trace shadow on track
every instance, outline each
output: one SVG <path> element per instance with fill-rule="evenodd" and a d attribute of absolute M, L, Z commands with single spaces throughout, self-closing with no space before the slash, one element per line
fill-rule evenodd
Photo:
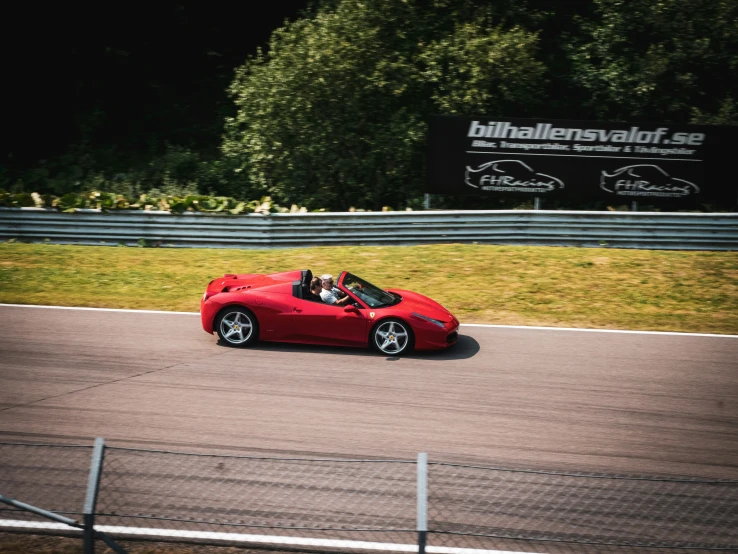
<path fill-rule="evenodd" d="M 446 350 L 438 351 L 419 351 L 407 356 L 416 359 L 437 361 L 450 360 L 458 360 L 472 358 L 479 352 L 481 348 L 477 340 L 470 336 L 460 334 L 455 345 Z M 388 360 L 397 358 L 387 358 Z"/>
<path fill-rule="evenodd" d="M 364 348 L 299 344 L 274 342 L 258 342 L 250 347 L 242 349 L 246 351 L 257 351 L 280 352 L 305 353 L 330 354 L 345 356 L 358 356 L 380 358 L 384 355 L 368 347 Z M 474 338 L 464 335 L 459 335 L 457 343 L 448 349 L 440 351 L 419 351 L 405 356 L 395 357 L 385 357 L 385 361 L 398 361 L 405 358 L 434 361 L 461 360 L 471 358 L 480 351 L 480 345 Z M 219 340 L 217 345 L 227 348 L 238 348 Z"/>

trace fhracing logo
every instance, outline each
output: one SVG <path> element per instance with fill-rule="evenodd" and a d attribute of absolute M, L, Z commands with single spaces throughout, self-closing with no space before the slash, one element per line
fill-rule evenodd
<path fill-rule="evenodd" d="M 602 170 L 600 181 L 600 187 L 606 191 L 618 195 L 641 196 L 677 197 L 683 197 L 699 193 L 700 189 L 697 185 L 688 181 L 671 176 L 657 165 L 643 164 L 623 167 L 609 174 Z"/>
<path fill-rule="evenodd" d="M 471 187 L 486 191 L 528 192 L 543 193 L 565 188 L 564 183 L 560 180 L 552 176 L 536 172 L 529 166 L 518 160 L 497 160 L 482 164 L 475 169 L 467 165 L 465 175 L 465 183 Z"/>

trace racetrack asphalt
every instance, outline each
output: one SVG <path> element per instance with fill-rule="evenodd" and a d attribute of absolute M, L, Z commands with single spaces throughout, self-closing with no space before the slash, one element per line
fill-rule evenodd
<path fill-rule="evenodd" d="M 247 349 L 225 347 L 201 329 L 199 315 L 40 309 L 0 305 L 0 441 L 87 444 L 102 436 L 110 446 L 131 446 L 192 452 L 411 459 L 426 451 L 431 461 L 455 461 L 503 467 L 738 478 L 738 337 L 611 333 L 461 326 L 459 343 L 447 351 L 391 359 L 369 350 L 262 343 Z"/>

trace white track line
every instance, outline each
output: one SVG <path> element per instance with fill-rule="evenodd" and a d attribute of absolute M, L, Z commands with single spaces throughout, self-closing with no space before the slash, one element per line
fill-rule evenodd
<path fill-rule="evenodd" d="M 200 312 L 187 312 L 165 311 L 149 310 L 127 309 L 100 308 L 86 307 L 49 306 L 45 305 L 7 304 L 0 304 L 0 306 L 30 308 L 58 309 L 67 310 L 79 310 L 94 311 L 113 312 L 136 313 L 180 315 L 200 315 Z"/>
<path fill-rule="evenodd" d="M 658 335 L 681 336 L 710 337 L 733 338 L 738 338 L 738 335 L 722 334 L 710 334 L 679 332 L 651 331 L 629 330 L 603 329 L 581 328 L 550 327 L 534 326 L 495 325 L 490 324 L 460 324 L 465 327 L 475 327 L 498 328 L 533 330 L 562 331 L 592 332 L 601 333 L 618 333 L 635 334 Z"/>
<path fill-rule="evenodd" d="M 347 549 L 374 550 L 396 552 L 417 552 L 419 547 L 415 544 L 400 544 L 347 540 L 325 539 L 234 533 L 179 530 L 117 526 L 95 525 L 95 529 L 102 532 L 111 534 L 115 540 L 116 535 L 182 538 L 247 543 L 253 543 Z M 0 520 L 0 528 L 16 528 L 72 531 L 82 533 L 79 529 L 59 523 L 12 520 Z M 426 552 L 433 554 L 536 554 L 525 552 L 477 549 L 433 546 L 427 545 Z"/>
<path fill-rule="evenodd" d="M 531 330 L 562 331 L 590 332 L 599 333 L 619 333 L 634 334 L 680 336 L 710 337 L 729 338 L 738 338 L 738 335 L 722 334 L 710 334 L 679 332 L 651 331 L 604 329 L 582 328 L 554 327 L 532 326 L 499 325 L 489 324 L 474 324 L 460 323 L 464 327 L 474 327 Z M 4 304 L 0 303 L 0 307 L 42 308 L 47 309 L 78 310 L 110 312 L 137 313 L 175 315 L 194 315 L 199 316 L 200 312 L 184 312 L 168 311 L 124 309 L 81 307 L 54 306 L 38 305 L 14 304 Z"/>

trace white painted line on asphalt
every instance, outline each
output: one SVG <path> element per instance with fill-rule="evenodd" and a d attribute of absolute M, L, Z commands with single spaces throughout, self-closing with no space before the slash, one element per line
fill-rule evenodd
<path fill-rule="evenodd" d="M 7 527 L 18 528 L 44 529 L 74 531 L 82 533 L 81 529 L 60 523 L 50 522 L 25 521 L 23 520 L 0 520 L 0 528 Z"/>
<path fill-rule="evenodd" d="M 30 308 L 58 309 L 67 310 L 79 310 L 94 311 L 113 312 L 136 313 L 158 314 L 195 315 L 200 315 L 200 312 L 188 312 L 166 311 L 149 310 L 127 309 L 100 308 L 86 307 L 49 306 L 43 305 L 10 304 L 0 304 L 0 306 Z"/>
<path fill-rule="evenodd" d="M 529 330 L 564 331 L 569 331 L 603 333 L 617 333 L 636 334 L 682 336 L 708 337 L 731 338 L 738 338 L 738 335 L 722 334 L 711 334 L 680 332 L 652 331 L 628 330 L 585 328 L 554 327 L 534 326 L 498 325 L 490 324 L 473 324 L 461 323 L 461 327 L 474 327 Z M 42 308 L 49 309 L 83 310 L 112 312 L 181 315 L 195 315 L 199 316 L 201 312 L 185 312 L 127 309 L 100 308 L 84 307 L 50 306 L 42 305 L 10 304 L 4 304 L 0 303 L 0 307 Z"/>
<path fill-rule="evenodd" d="M 502 328 L 509 329 L 535 330 L 558 331 L 596 332 L 597 333 L 618 333 L 635 334 L 658 335 L 681 336 L 708 337 L 734 338 L 738 338 L 738 335 L 722 334 L 709 334 L 681 332 L 651 331 L 629 330 L 603 329 L 583 328 L 548 327 L 538 326 L 523 326 L 503 325 L 481 324 L 461 324 L 461 326 L 470 327 Z"/>
<path fill-rule="evenodd" d="M 214 532 L 180 530 L 118 526 L 95 525 L 96 530 L 112 535 L 115 540 L 117 534 L 124 535 L 181 538 L 234 542 L 272 544 L 350 549 L 373 550 L 397 552 L 417 552 L 418 548 L 417 544 L 400 544 L 347 540 L 309 538 L 265 535 L 257 535 L 238 533 Z M 16 528 L 60 530 L 82 532 L 79 529 L 59 523 L 13 520 L 0 520 L 0 527 Z M 435 546 L 427 545 L 426 552 L 434 554 L 537 554 L 527 552 L 492 550 Z"/>

